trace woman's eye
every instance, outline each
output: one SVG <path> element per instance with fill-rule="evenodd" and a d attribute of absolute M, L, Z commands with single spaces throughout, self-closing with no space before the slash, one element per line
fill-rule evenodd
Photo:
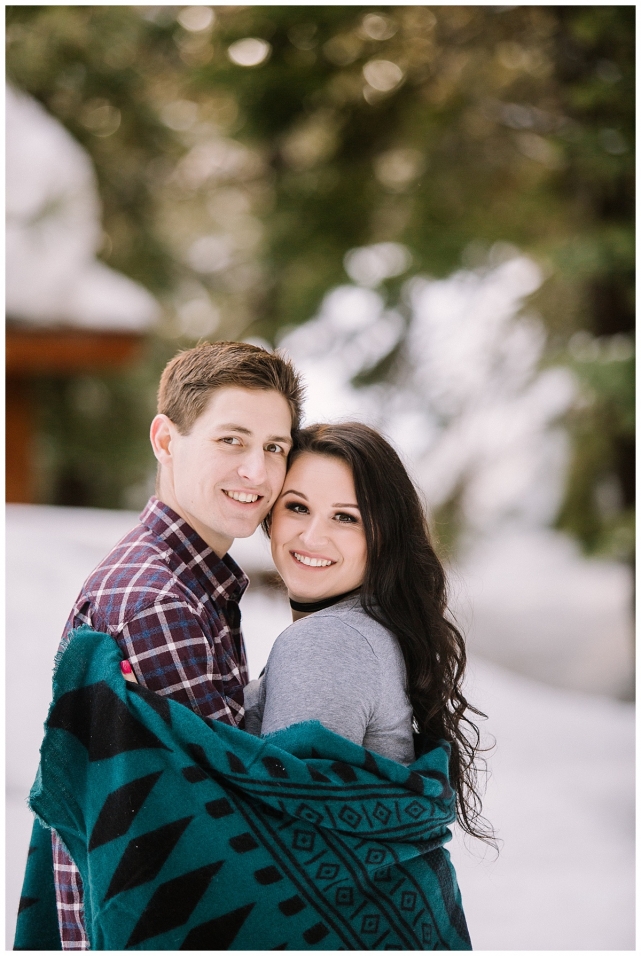
<path fill-rule="evenodd" d="M 308 513 L 308 509 L 303 504 L 296 502 L 291 502 L 286 504 L 286 509 L 294 513 L 299 514 L 304 514 Z"/>
<path fill-rule="evenodd" d="M 342 523 L 357 523 L 358 519 L 353 515 L 346 513 L 338 513 L 334 516 L 336 520 Z"/>

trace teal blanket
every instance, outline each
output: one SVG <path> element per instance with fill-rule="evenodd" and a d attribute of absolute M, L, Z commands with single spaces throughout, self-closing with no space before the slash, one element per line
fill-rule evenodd
<path fill-rule="evenodd" d="M 471 949 L 455 873 L 443 844 L 451 837 L 448 826 L 454 819 L 454 796 L 447 780 L 448 746 L 443 742 L 406 768 L 337 736 L 316 722 L 303 723 L 261 739 L 223 724 L 204 720 L 187 708 L 124 680 L 119 669 L 121 654 L 112 637 L 81 629 L 74 634 L 57 667 L 38 774 L 29 799 L 37 818 L 28 864 L 15 944 L 16 949 L 59 949 L 52 898 L 52 874 L 48 827 L 56 829 L 79 868 L 85 889 L 85 917 L 92 950 Z"/>

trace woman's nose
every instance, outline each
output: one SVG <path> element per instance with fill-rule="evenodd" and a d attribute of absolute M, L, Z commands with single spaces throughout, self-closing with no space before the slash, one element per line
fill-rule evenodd
<path fill-rule="evenodd" d="M 319 517 L 312 517 L 306 524 L 300 535 L 301 541 L 311 548 L 320 546 L 327 542 L 327 532 L 324 521 Z"/>

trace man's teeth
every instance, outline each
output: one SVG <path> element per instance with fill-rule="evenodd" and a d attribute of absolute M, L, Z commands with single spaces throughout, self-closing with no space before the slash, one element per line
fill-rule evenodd
<path fill-rule="evenodd" d="M 259 496 L 255 494 L 251 494 L 247 493 L 231 491 L 224 492 L 230 497 L 235 500 L 245 503 L 252 503 L 258 500 Z"/>
<path fill-rule="evenodd" d="M 331 565 L 336 562 L 325 559 L 307 557 L 295 552 L 294 555 L 299 562 L 312 567 L 326 567 Z"/>

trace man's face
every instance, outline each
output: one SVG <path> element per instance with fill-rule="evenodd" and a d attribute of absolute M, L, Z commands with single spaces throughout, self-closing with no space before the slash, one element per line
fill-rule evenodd
<path fill-rule="evenodd" d="M 185 519 L 220 557 L 226 553 L 234 538 L 250 536 L 269 511 L 280 492 L 285 477 L 287 458 L 291 445 L 291 413 L 286 399 L 277 391 L 230 387 L 214 390 L 205 408 L 187 435 L 182 435 L 166 415 L 157 415 L 152 424 L 151 439 L 155 454 L 161 464 L 159 497 Z"/>

